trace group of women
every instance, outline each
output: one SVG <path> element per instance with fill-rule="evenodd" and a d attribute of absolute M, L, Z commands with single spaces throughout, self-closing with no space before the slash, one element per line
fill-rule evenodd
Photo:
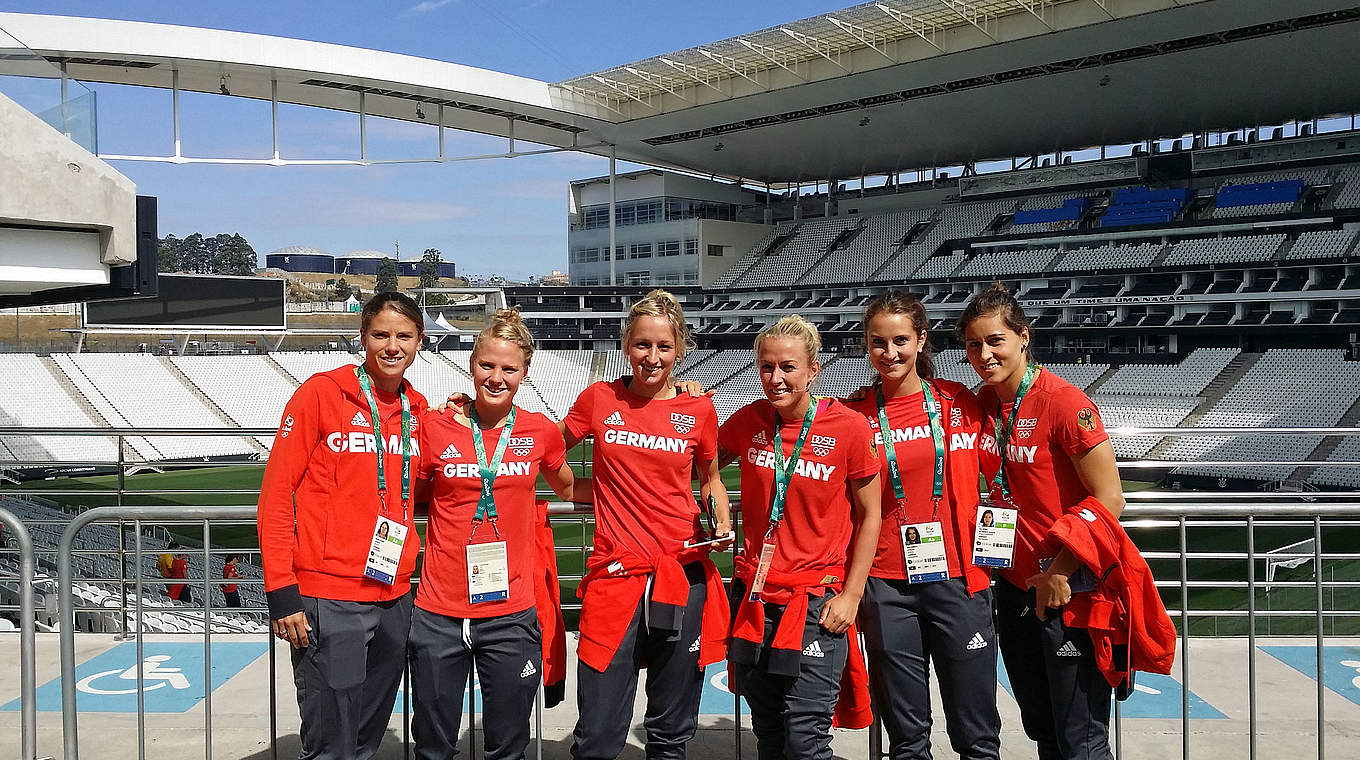
<path fill-rule="evenodd" d="M 890 291 L 870 301 L 863 320 L 868 357 L 877 377 L 850 400 L 814 396 L 821 344 L 816 328 L 799 316 L 784 317 L 755 338 L 755 363 L 765 395 L 720 425 L 710 398 L 672 380 L 692 341 L 679 302 L 659 289 L 633 304 L 622 340 L 632 373 L 585 388 L 561 424 L 515 406 L 515 393 L 530 369 L 534 342 L 516 312 L 504 309 L 478 336 L 469 361 L 475 395 L 465 403 L 433 411 L 403 377 L 421 342 L 421 313 L 405 295 L 379 294 L 361 313 L 365 362 L 319 374 L 302 384 L 285 410 L 262 485 L 258 522 L 274 633 L 292 643 L 304 758 L 371 758 L 383 736 L 405 661 L 411 666 L 416 757 L 453 757 L 470 667 L 478 669 L 488 760 L 523 757 L 543 662 L 532 580 L 539 558 L 534 487 L 540 473 L 562 499 L 595 503 L 594 546 L 583 581 L 573 758 L 616 758 L 626 743 L 640 670 L 646 669 L 646 756 L 683 758 L 696 729 L 704 666 L 728 658 L 733 687 L 747 699 L 761 760 L 829 758 L 832 719 L 855 726 L 859 630 L 867 647 L 867 692 L 889 735 L 891 758 L 930 758 L 930 666 L 933 662 L 953 748 L 962 758 L 998 758 L 997 635 L 1026 730 L 1044 758 L 1105 758 L 1111 690 L 1097 670 L 1090 637 L 1054 613 L 1079 592 L 1079 561 L 1044 540 L 1063 508 L 1092 497 L 1116 516 L 1123 505 L 1114 456 L 1094 405 L 1083 393 L 1034 362 L 1025 314 L 1004 287 L 996 286 L 970 301 L 957 328 L 984 386 L 976 396 L 964 385 L 934 377 L 924 308 L 912 295 Z M 729 593 L 709 555 L 733 545 L 728 496 L 718 472 L 739 461 L 742 540 Z M 414 601 L 408 588 L 419 545 L 413 525 L 414 505 L 429 500 L 424 566 Z M 565 451 L 593 437 L 591 480 L 578 479 L 565 463 Z M 702 503 L 711 505 L 712 525 L 701 525 Z M 990 498 L 979 501 L 979 478 L 989 484 Z"/>

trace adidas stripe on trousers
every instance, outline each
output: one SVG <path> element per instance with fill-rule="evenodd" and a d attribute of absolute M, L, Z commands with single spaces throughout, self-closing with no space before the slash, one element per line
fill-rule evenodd
<path fill-rule="evenodd" d="M 994 760 L 999 757 L 1000 720 L 996 702 L 996 647 L 990 590 L 985 589 L 970 596 L 962 579 L 913 584 L 898 579 L 868 578 L 858 617 L 859 627 L 864 636 L 869 667 L 870 690 L 875 713 L 882 721 L 889 735 L 888 757 L 892 760 L 929 760 L 931 756 L 930 735 L 932 725 L 929 680 L 932 661 L 944 709 L 951 748 L 964 760 Z"/>
<path fill-rule="evenodd" d="M 1034 594 L 998 578 L 995 585 L 998 632 L 1002 654 L 1026 734 L 1037 743 L 1039 760 L 1111 760 L 1113 756 L 1108 741 L 1112 689 L 1096 667 L 1093 644 L 1085 629 L 1065 627 L 1058 612 L 1050 609 L 1047 621 L 1040 621 L 1033 612 Z"/>
<path fill-rule="evenodd" d="M 756 737 L 758 760 L 831 760 L 831 727 L 833 711 L 839 695 L 841 678 L 848 658 L 848 645 L 845 634 L 830 634 L 818 624 L 823 604 L 835 594 L 828 592 L 826 596 L 809 598 L 803 637 L 804 646 L 797 677 L 772 674 L 767 670 L 773 637 L 784 612 L 784 606 L 765 604 L 765 621 L 761 657 L 754 665 L 731 664 L 735 685 L 751 709 L 752 729 Z M 737 581 L 733 586 L 733 594 L 745 594 L 744 585 Z"/>
<path fill-rule="evenodd" d="M 308 648 L 292 650 L 294 681 L 297 688 L 300 718 L 301 760 L 348 760 L 374 757 L 385 734 L 402 677 L 412 605 L 412 594 L 408 593 L 391 601 L 370 603 L 301 597 L 303 609 L 310 627 Z"/>
<path fill-rule="evenodd" d="M 698 645 L 707 590 L 702 567 L 697 561 L 684 566 L 689 586 L 686 605 L 679 621 L 679 633 L 646 629 L 643 608 L 649 601 L 642 599 L 632 613 L 632 620 L 606 671 L 600 672 L 578 661 L 577 684 L 579 716 L 570 753 L 578 760 L 614 760 L 623 751 L 632 721 L 639 669 L 646 667 L 646 710 L 644 720 L 647 759 L 684 760 L 686 744 L 695 736 L 704 673 L 700 667 Z M 628 610 L 619 610 L 616 614 L 627 615 Z"/>
<path fill-rule="evenodd" d="M 456 757 L 470 670 L 475 666 L 479 683 L 485 760 L 522 760 L 531 735 L 529 728 L 535 697 L 542 678 L 542 653 L 541 634 L 535 608 L 496 617 L 466 619 L 451 617 L 416 608 L 412 616 L 409 651 L 413 692 L 412 727 L 416 757 L 422 760 L 445 760 Z"/>

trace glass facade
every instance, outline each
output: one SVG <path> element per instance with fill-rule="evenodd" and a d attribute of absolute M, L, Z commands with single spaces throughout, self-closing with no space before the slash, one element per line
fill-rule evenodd
<path fill-rule="evenodd" d="M 623 227 L 689 219 L 709 219 L 735 221 L 741 206 L 737 204 L 676 198 L 650 198 L 616 203 L 616 227 Z M 609 208 L 607 204 L 582 207 L 580 221 L 573 229 L 590 229 L 607 228 L 609 224 Z"/>

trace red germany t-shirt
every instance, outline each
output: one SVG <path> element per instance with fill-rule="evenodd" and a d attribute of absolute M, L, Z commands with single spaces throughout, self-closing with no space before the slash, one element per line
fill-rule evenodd
<path fill-rule="evenodd" d="M 886 399 L 886 409 L 906 500 L 903 511 L 899 511 L 886 456 L 881 456 L 882 506 L 883 523 L 871 573 L 875 577 L 906 580 L 907 574 L 900 529 L 902 525 L 934 521 L 941 522 L 949 576 L 953 578 L 962 576 L 961 554 L 956 532 L 953 500 L 948 482 L 944 483 L 938 513 L 934 508 L 933 483 L 936 454 L 923 392 L 918 391 L 914 394 Z M 947 459 L 950 449 L 975 444 L 975 440 L 954 434 L 964 422 L 962 404 L 971 402 L 971 393 L 967 402 L 961 397 L 955 399 L 956 420 L 940 419 Z M 865 416 L 873 433 L 875 445 L 881 447 L 884 443 L 879 421 L 876 398 L 872 394 L 866 398 L 847 402 L 848 407 Z"/>
<path fill-rule="evenodd" d="M 794 574 L 827 565 L 844 565 L 853 531 L 851 480 L 873 476 L 880 468 L 869 427 L 864 417 L 835 400 L 821 399 L 787 494 L 783 518 L 775 536 L 775 551 L 771 569 Z M 739 409 L 718 431 L 721 448 L 739 457 L 741 477 L 741 515 L 744 543 L 742 551 L 749 557 L 758 558 L 769 522 L 774 482 L 774 408 L 764 398 Z M 784 421 L 780 432 L 785 457 L 792 453 L 802 423 L 801 419 Z M 768 602 L 787 604 L 790 593 L 770 591 L 762 595 Z"/>
<path fill-rule="evenodd" d="M 487 521 L 471 534 L 481 488 L 480 472 L 471 429 L 452 414 L 426 414 L 421 428 L 422 478 L 433 478 L 425 557 L 415 604 L 426 611 L 458 618 L 484 618 L 523 611 L 535 605 L 532 575 L 537 553 L 535 491 L 539 470 L 558 470 L 566 458 L 564 444 L 555 423 L 544 415 L 519 409 L 493 487 L 500 539 Z M 472 604 L 469 599 L 466 551 L 471 536 L 474 544 L 505 540 L 511 585 L 507 600 Z M 484 445 L 488 462 L 493 458 L 504 428 L 484 430 Z"/>
<path fill-rule="evenodd" d="M 1002 570 L 1002 578 L 1023 589 L 1026 579 L 1039 571 L 1037 549 L 1066 508 L 1077 504 L 1089 495 L 1069 456 L 1088 451 L 1109 438 L 1096 406 L 1085 393 L 1051 371 L 1043 370 L 1024 397 L 1007 448 L 1006 477 L 1013 500 L 1019 509 L 1013 566 Z M 983 416 L 980 458 L 982 473 L 990 485 L 1000 464 L 995 436 L 998 411 L 1007 421 L 1012 413 L 1012 404 L 999 404 L 994 388 L 986 386 L 979 391 L 978 400 Z"/>
<path fill-rule="evenodd" d="M 621 380 L 594 383 L 582 392 L 563 421 L 568 432 L 578 439 L 593 435 L 592 474 L 596 527 L 594 537 L 595 549 L 588 564 L 592 568 L 609 558 L 631 555 L 643 558 L 674 555 L 682 551 L 684 542 L 695 537 L 695 522 L 700 510 L 693 494 L 692 466 L 697 460 L 716 458 L 717 417 L 711 399 L 680 394 L 670 399 L 645 399 L 630 392 Z"/>

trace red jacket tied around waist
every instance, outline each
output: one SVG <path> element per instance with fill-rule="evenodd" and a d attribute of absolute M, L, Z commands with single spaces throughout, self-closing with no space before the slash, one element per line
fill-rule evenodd
<path fill-rule="evenodd" d="M 1064 624 L 1087 629 L 1094 645 L 1097 666 L 1111 686 L 1118 686 L 1133 670 L 1169 675 L 1173 664 L 1177 634 L 1158 593 L 1149 567 L 1116 518 L 1092 496 L 1066 511 L 1054 524 L 1048 535 L 1046 546 L 1053 554 L 1065 547 L 1095 575 L 1098 584 L 1093 592 L 1075 595 L 1063 609 Z M 1116 656 L 1116 646 L 1128 648 L 1124 656 Z"/>

